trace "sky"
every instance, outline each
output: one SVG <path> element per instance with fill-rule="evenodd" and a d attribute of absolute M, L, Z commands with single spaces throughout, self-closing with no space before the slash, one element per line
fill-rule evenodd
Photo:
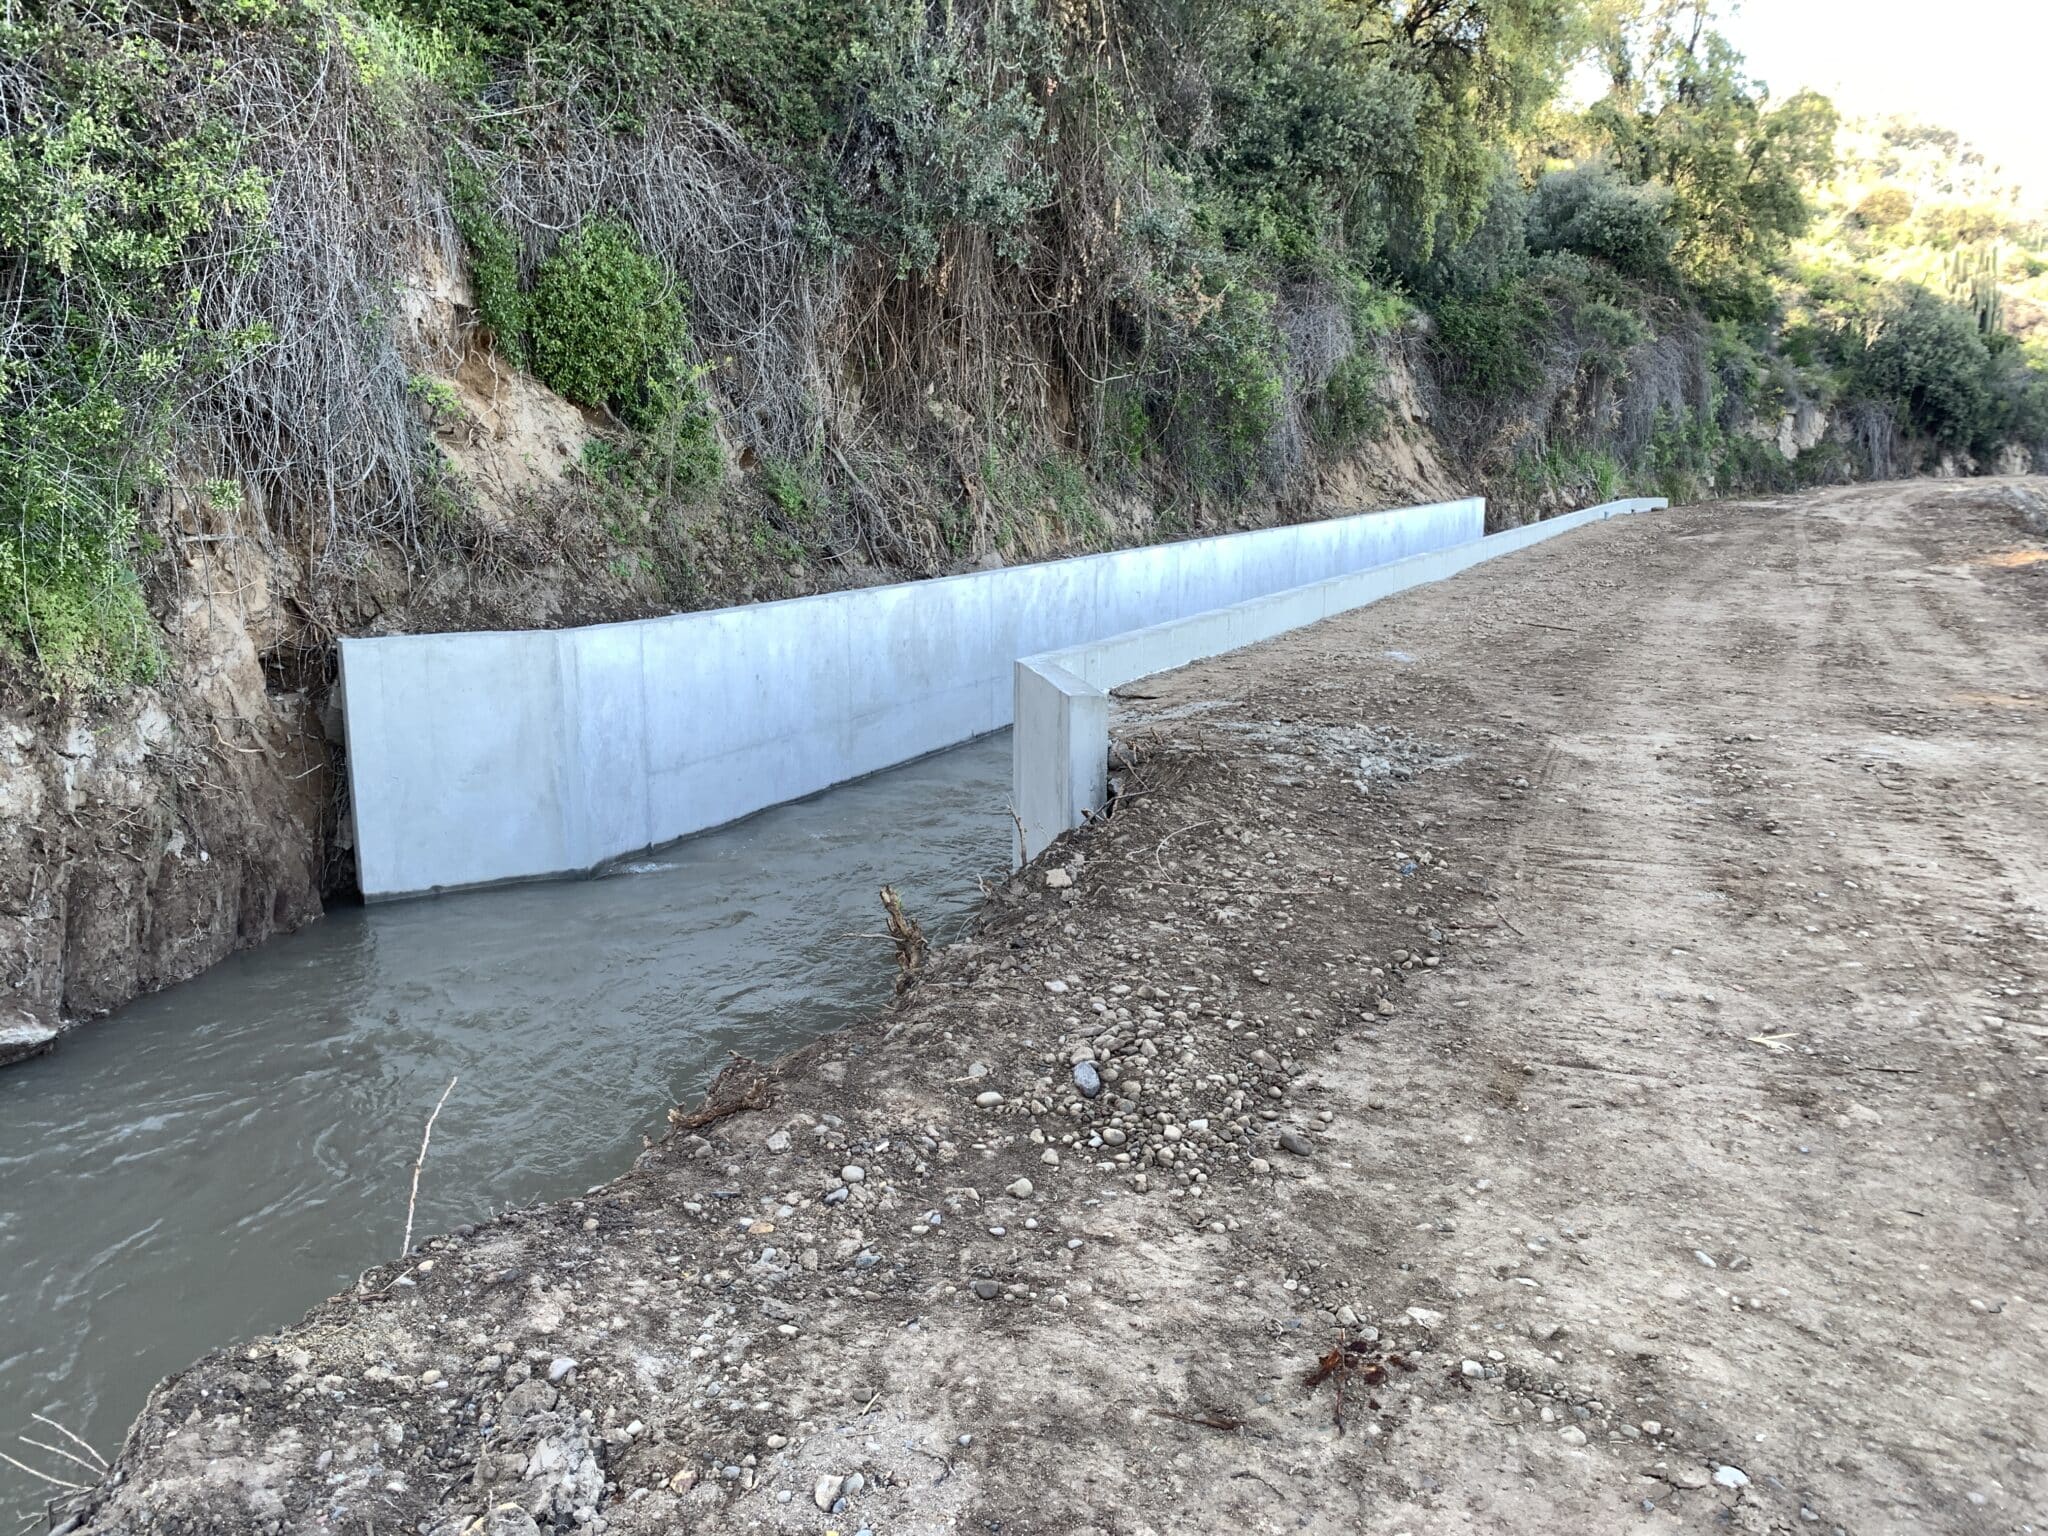
<path fill-rule="evenodd" d="M 1746 0 L 1723 11 L 1722 30 L 1747 58 L 1749 71 L 1781 98 L 1805 86 L 1821 90 L 1849 115 L 1903 114 L 1954 129 L 2019 181 L 2035 204 L 2048 204 L 2048 0 Z"/>

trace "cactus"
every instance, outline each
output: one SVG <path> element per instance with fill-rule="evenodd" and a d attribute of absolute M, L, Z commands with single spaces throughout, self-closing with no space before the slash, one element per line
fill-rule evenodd
<path fill-rule="evenodd" d="M 1967 246 L 1958 246 L 1950 256 L 1945 274 L 1945 286 L 1950 296 L 1973 311 L 1981 333 L 1987 337 L 2003 329 L 2004 318 L 2001 282 L 2001 250 L 1997 241 L 1989 241 Z"/>

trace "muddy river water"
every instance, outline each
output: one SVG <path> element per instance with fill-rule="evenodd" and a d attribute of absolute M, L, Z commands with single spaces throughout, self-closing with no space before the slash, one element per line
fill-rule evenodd
<path fill-rule="evenodd" d="M 425 1120 L 451 1076 L 460 1079 L 437 1120 L 421 1187 L 416 1230 L 427 1234 L 511 1205 L 578 1193 L 622 1171 L 674 1101 L 694 1101 L 732 1050 L 765 1059 L 872 1011 L 891 991 L 892 950 L 869 936 L 882 927 L 876 887 L 890 881 L 935 940 L 957 933 L 978 897 L 978 877 L 1008 870 L 1007 732 L 623 863 L 600 877 L 333 912 L 316 924 L 80 1029 L 49 1056 L 0 1071 L 0 1449 L 63 1475 L 66 1464 L 16 1437 L 63 1442 L 30 1417 L 45 1412 L 111 1456 L 153 1382 L 219 1345 L 281 1325 L 400 1249 L 412 1170 Z M 40 1494 L 32 1479 L 0 1463 L 0 1529 Z"/>

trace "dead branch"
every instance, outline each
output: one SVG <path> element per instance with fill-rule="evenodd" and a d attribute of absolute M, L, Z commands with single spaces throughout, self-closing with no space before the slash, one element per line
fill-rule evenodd
<path fill-rule="evenodd" d="M 686 1132 L 699 1130 L 736 1113 L 767 1108 L 775 1101 L 770 1078 L 750 1059 L 735 1054 L 719 1074 L 701 1106 L 693 1112 L 673 1106 L 668 1113 L 668 1122 L 673 1129 Z"/>
<path fill-rule="evenodd" d="M 1150 1411 L 1154 1416 L 1224 1432 L 1233 1433 L 1243 1430 L 1247 1425 L 1247 1420 L 1220 1413 L 1191 1413 L 1165 1409 L 1155 1408 Z"/>
<path fill-rule="evenodd" d="M 880 888 L 880 899 L 887 915 L 890 934 L 896 944 L 899 970 L 896 989 L 899 995 L 913 985 L 929 953 L 929 943 L 920 926 L 905 913 L 900 899 L 893 887 L 885 885 Z"/>
<path fill-rule="evenodd" d="M 444 1090 L 428 1119 L 424 1132 L 419 1157 L 414 1166 L 401 1257 L 411 1251 L 411 1241 L 420 1179 L 433 1127 L 441 1110 L 456 1084 L 458 1078 L 451 1076 L 450 1082 Z"/>

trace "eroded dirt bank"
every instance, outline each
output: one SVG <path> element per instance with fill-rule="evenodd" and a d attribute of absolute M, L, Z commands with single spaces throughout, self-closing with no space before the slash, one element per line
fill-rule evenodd
<path fill-rule="evenodd" d="M 673 1136 L 602 1192 L 432 1241 L 280 1336 L 216 1355 L 160 1388 L 75 1529 L 96 1533 L 677 1531 L 1112 1533 L 1203 1531 L 2030 1531 L 2044 1522 L 2043 1078 L 2048 568 L 2005 500 L 1981 484 L 1886 486 L 1612 523 L 1259 649 L 1137 686 L 1123 718 L 1141 794 L 998 894 L 976 939 L 939 956 L 898 1012 L 724 1087 L 770 1103 Z M 1313 1390 L 1303 1380 L 1333 1348 L 1348 1363 Z"/>

